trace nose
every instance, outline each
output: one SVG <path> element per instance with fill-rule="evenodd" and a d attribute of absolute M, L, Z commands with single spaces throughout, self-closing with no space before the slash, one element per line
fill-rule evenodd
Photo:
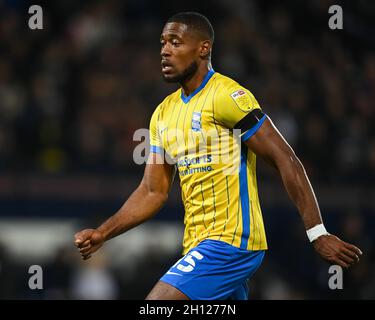
<path fill-rule="evenodd" d="M 170 48 L 170 47 L 168 43 L 166 43 L 163 47 L 162 45 L 161 51 L 161 55 L 162 57 L 169 56 L 171 55 Z"/>

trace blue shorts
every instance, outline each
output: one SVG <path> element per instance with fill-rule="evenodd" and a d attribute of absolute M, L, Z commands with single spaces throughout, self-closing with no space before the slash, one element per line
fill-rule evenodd
<path fill-rule="evenodd" d="M 256 251 L 251 251 L 238 248 L 221 241 L 206 239 L 190 250 L 186 255 L 176 262 L 160 280 L 171 285 L 181 291 L 192 300 L 248 300 L 248 293 L 247 280 L 254 274 L 262 262 L 265 252 L 264 250 Z"/>

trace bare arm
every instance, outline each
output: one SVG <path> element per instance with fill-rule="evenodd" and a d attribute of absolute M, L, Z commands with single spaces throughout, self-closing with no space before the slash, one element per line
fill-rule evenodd
<path fill-rule="evenodd" d="M 309 229 L 319 224 L 323 223 L 318 204 L 312 187 L 302 164 L 292 149 L 273 124 L 269 117 L 254 135 L 246 141 L 246 145 L 253 151 L 276 168 L 280 174 L 285 188 L 289 196 L 297 208 L 303 221 L 305 228 Z M 357 247 L 347 243 L 332 235 L 321 236 L 313 242 L 315 250 L 327 261 L 347 267 L 357 261 L 362 253 Z"/>
<path fill-rule="evenodd" d="M 80 232 L 75 235 L 75 245 L 79 248 L 83 259 L 87 259 L 104 244 L 104 242 L 125 232 L 151 218 L 160 210 L 166 201 L 172 184 L 175 172 L 175 168 L 164 161 L 162 164 L 156 161 L 162 157 L 159 154 L 151 153 L 150 158 L 146 166 L 143 178 L 140 184 L 123 205 L 117 212 L 96 229 L 86 229 Z"/>

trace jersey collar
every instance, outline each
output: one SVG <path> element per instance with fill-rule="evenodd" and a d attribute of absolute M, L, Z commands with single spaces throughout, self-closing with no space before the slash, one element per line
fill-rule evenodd
<path fill-rule="evenodd" d="M 189 96 L 185 96 L 182 89 L 181 90 L 181 98 L 182 100 L 185 104 L 189 102 L 198 92 L 202 90 L 215 72 L 213 69 L 210 69 L 203 80 L 199 87 L 194 90 Z"/>

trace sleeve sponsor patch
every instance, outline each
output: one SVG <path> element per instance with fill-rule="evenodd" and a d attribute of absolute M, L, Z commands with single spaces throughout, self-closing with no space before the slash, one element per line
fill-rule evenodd
<path fill-rule="evenodd" d="M 252 105 L 253 103 L 250 96 L 247 92 L 242 89 L 241 89 L 232 93 L 231 96 L 234 101 L 241 111 L 246 112 L 250 111 L 252 109 Z"/>

